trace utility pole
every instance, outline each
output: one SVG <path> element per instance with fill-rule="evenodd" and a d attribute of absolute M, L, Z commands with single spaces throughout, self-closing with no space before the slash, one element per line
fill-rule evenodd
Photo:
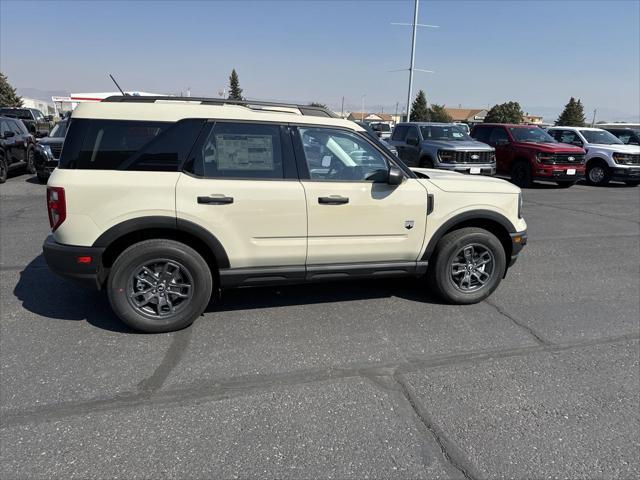
<path fill-rule="evenodd" d="M 364 122 L 364 118 L 365 100 L 366 94 L 363 94 L 362 97 L 362 106 L 361 117 L 361 121 Z"/>
<path fill-rule="evenodd" d="M 412 27 L 412 39 L 411 54 L 409 70 L 409 85 L 407 95 L 407 121 L 410 121 L 410 113 L 412 97 L 413 83 L 413 75 L 414 71 L 429 73 L 434 73 L 434 71 L 415 68 L 415 51 L 416 43 L 417 27 L 439 28 L 439 26 L 434 25 L 418 24 L 419 0 L 414 0 L 414 17 L 412 23 L 390 23 L 393 25 L 403 25 Z M 399 71 L 404 71 L 408 69 L 402 69 L 398 70 L 393 70 L 390 72 Z"/>
<path fill-rule="evenodd" d="M 341 111 L 341 117 L 344 118 L 344 96 L 342 96 Z"/>
<path fill-rule="evenodd" d="M 414 16 L 412 28 L 412 36 L 411 57 L 409 71 L 409 81 L 407 101 L 407 121 L 410 121 L 410 110 L 412 98 L 413 78 L 413 73 L 415 66 L 415 47 L 418 22 L 418 18 L 419 0 L 415 0 L 414 9 Z"/>
<path fill-rule="evenodd" d="M 593 117 L 591 126 L 593 127 L 595 126 L 595 122 L 596 118 L 597 109 L 594 109 L 593 113 Z"/>

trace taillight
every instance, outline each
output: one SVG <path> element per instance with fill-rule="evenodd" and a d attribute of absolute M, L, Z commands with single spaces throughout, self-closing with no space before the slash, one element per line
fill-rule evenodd
<path fill-rule="evenodd" d="M 64 188 L 60 187 L 47 187 L 47 205 L 50 224 L 52 231 L 54 231 L 63 223 L 66 218 L 66 205 Z"/>

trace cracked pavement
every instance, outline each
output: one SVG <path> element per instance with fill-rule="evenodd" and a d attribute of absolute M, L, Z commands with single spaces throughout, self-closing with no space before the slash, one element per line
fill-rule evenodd
<path fill-rule="evenodd" d="M 529 245 L 492 298 L 475 306 L 444 306 L 417 281 L 401 280 L 235 290 L 224 293 L 191 328 L 169 334 L 149 335 L 133 333 L 116 320 L 101 293 L 85 291 L 50 274 L 41 255 L 41 244 L 48 232 L 44 188 L 23 174 L 0 186 L 0 477 L 4 478 L 355 478 L 637 478 L 640 474 L 640 236 L 640 189 L 613 184 L 605 189 L 579 185 L 566 190 L 544 185 L 525 190 L 525 217 L 529 225 Z"/>

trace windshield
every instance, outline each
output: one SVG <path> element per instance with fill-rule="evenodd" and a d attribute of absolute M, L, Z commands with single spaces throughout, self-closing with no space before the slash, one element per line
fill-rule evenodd
<path fill-rule="evenodd" d="M 10 117 L 14 118 L 25 119 L 32 119 L 31 112 L 27 109 L 0 109 L 0 114 Z"/>
<path fill-rule="evenodd" d="M 459 126 L 443 125 L 425 125 L 420 127 L 422 135 L 425 140 L 462 141 L 470 141 L 472 140 Z"/>
<path fill-rule="evenodd" d="M 67 121 L 61 121 L 54 126 L 49 135 L 50 137 L 59 138 L 64 138 L 66 134 L 67 128 Z"/>
<path fill-rule="evenodd" d="M 601 144 L 605 145 L 618 144 L 622 144 L 624 143 L 615 136 L 609 132 L 604 130 L 580 130 L 580 133 L 584 136 L 588 143 L 593 144 Z"/>
<path fill-rule="evenodd" d="M 543 143 L 557 143 L 555 139 L 542 129 L 538 127 L 525 128 L 523 127 L 511 127 L 509 129 L 514 139 L 518 142 Z"/>

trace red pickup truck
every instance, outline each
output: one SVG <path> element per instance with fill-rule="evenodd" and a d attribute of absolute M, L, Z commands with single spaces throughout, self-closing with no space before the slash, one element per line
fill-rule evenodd
<path fill-rule="evenodd" d="M 496 168 L 498 174 L 510 175 L 512 182 L 521 187 L 529 187 L 534 180 L 543 180 L 552 181 L 563 187 L 569 187 L 585 176 L 585 152 L 582 148 L 572 145 L 559 143 L 545 131 L 537 126 L 513 124 L 494 124 L 486 123 L 474 126 L 471 132 L 472 138 L 495 147 L 496 153 Z"/>

